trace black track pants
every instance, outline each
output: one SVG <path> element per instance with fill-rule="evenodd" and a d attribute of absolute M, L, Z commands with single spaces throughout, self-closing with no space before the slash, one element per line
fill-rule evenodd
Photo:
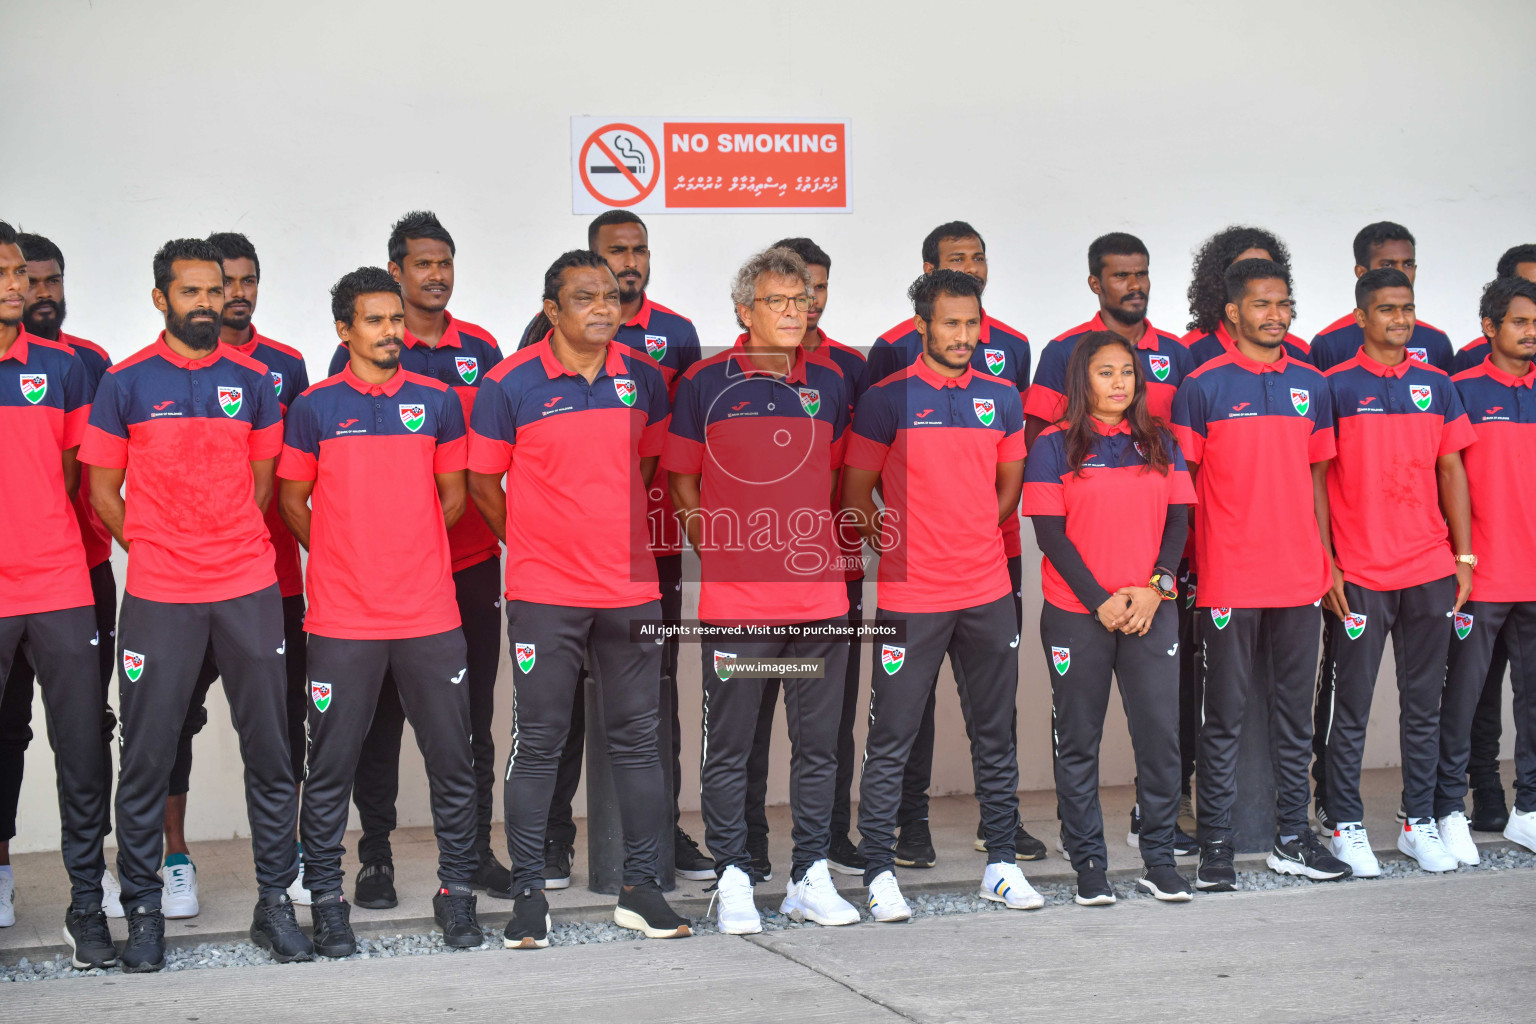
<path fill-rule="evenodd" d="M 1453 620 L 1453 638 L 1450 642 L 1448 664 L 1440 712 L 1439 757 L 1433 815 L 1440 819 L 1455 811 L 1464 811 L 1474 724 L 1485 689 L 1495 685 L 1488 672 L 1496 647 L 1502 645 L 1507 652 L 1511 638 L 1536 637 L 1536 602 L 1502 603 L 1468 601 L 1459 617 Z"/>
<path fill-rule="evenodd" d="M 1475 790 L 1502 790 L 1499 760 L 1502 735 L 1502 699 L 1505 678 L 1510 664 L 1503 630 L 1494 644 L 1487 676 L 1472 720 L 1468 766 L 1468 775 L 1471 788 Z"/>

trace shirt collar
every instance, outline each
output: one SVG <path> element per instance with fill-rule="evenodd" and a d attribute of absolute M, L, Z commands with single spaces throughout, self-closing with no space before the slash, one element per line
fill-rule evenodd
<path fill-rule="evenodd" d="M 445 309 L 445 330 L 436 347 L 462 347 L 462 343 L 457 329 L 454 325 L 454 319 Z M 407 327 L 404 333 L 404 342 L 407 347 L 413 348 L 423 344 Z"/>
<path fill-rule="evenodd" d="M 22 328 L 11 346 L 4 356 L 0 356 L 0 359 L 14 359 L 23 364 L 27 362 L 29 348 L 28 341 L 28 333 Z"/>
<path fill-rule="evenodd" d="M 744 333 L 739 335 L 730 353 L 732 360 L 742 372 L 748 376 L 758 374 L 773 374 L 756 366 L 744 346 L 749 334 Z M 795 349 L 794 360 L 785 378 L 786 382 L 799 383 L 806 383 L 806 370 L 807 360 L 805 350 L 797 345 Z"/>
<path fill-rule="evenodd" d="M 1533 388 L 1536 384 L 1536 365 L 1532 365 L 1522 377 L 1516 377 L 1501 369 L 1492 362 L 1491 357 L 1485 357 L 1484 364 L 1486 373 L 1489 378 L 1505 386 Z"/>
<path fill-rule="evenodd" d="M 1401 362 L 1394 366 L 1388 366 L 1367 355 L 1362 345 L 1357 354 L 1359 365 L 1374 375 L 1384 378 L 1391 376 L 1401 379 L 1405 376 L 1412 364 L 1412 360 L 1406 356 Z"/>
<path fill-rule="evenodd" d="M 1255 373 L 1275 372 L 1282 373 L 1289 367 L 1290 361 L 1288 354 L 1282 345 L 1280 358 L 1272 363 L 1261 363 L 1250 358 L 1242 353 L 1223 324 L 1217 326 L 1217 337 L 1226 352 L 1230 354 L 1236 365 Z"/>
<path fill-rule="evenodd" d="M 643 294 L 641 304 L 635 316 L 628 321 L 624 326 L 637 326 L 643 329 L 648 329 L 651 316 L 654 307 L 648 296 Z"/>
<path fill-rule="evenodd" d="M 228 345 L 224 342 L 225 346 L 247 357 L 255 358 L 255 351 L 257 347 L 263 339 L 251 324 L 252 330 L 251 338 L 248 342 L 238 345 Z"/>
<path fill-rule="evenodd" d="M 214 348 L 208 355 L 194 360 L 189 360 L 179 355 L 170 348 L 165 339 L 165 332 L 162 331 L 153 346 L 157 355 L 179 368 L 189 370 L 195 370 L 208 367 L 223 357 L 222 343 Z"/>
<path fill-rule="evenodd" d="M 1122 419 L 1118 425 L 1109 426 L 1090 414 L 1088 420 L 1100 436 L 1110 437 L 1118 434 L 1129 435 L 1131 431 L 1128 417 Z"/>
<path fill-rule="evenodd" d="M 406 376 L 405 371 L 398 369 L 384 384 L 374 384 L 364 381 L 354 374 L 349 361 L 341 373 L 345 382 L 360 393 L 366 395 L 373 395 L 382 394 L 392 397 L 398 393 L 403 385 Z"/>
<path fill-rule="evenodd" d="M 920 354 L 914 365 L 916 375 L 925 382 L 937 389 L 949 387 L 966 389 L 975 376 L 974 368 L 968 363 L 966 369 L 960 376 L 952 378 L 939 373 L 930 367 L 923 356 Z"/>
<path fill-rule="evenodd" d="M 539 350 L 539 361 L 549 379 L 555 379 L 561 376 L 575 376 L 577 372 L 566 368 L 554 355 L 551 342 L 553 332 L 552 328 L 535 347 Z M 605 375 L 612 377 L 623 375 L 626 371 L 626 365 L 623 354 L 626 347 L 615 340 L 610 340 L 603 368 Z"/>
<path fill-rule="evenodd" d="M 1158 337 L 1149 320 L 1145 317 L 1143 321 L 1144 329 L 1142 336 L 1135 346 L 1139 349 L 1154 351 L 1158 350 Z M 1110 331 L 1111 329 L 1104 323 L 1102 310 L 1094 315 L 1094 319 L 1090 323 L 1090 329 L 1097 331 Z"/>

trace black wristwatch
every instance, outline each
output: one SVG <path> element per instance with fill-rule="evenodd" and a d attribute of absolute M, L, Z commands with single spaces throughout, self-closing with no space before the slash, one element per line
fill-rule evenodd
<path fill-rule="evenodd" d="M 1155 570 L 1147 585 L 1156 591 L 1162 600 L 1167 601 L 1174 600 L 1177 595 L 1177 579 L 1173 574 L 1159 568 Z"/>

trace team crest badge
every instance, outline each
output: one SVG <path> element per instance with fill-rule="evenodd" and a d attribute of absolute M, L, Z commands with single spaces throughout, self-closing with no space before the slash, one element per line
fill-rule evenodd
<path fill-rule="evenodd" d="M 1463 612 L 1455 612 L 1453 616 L 1453 621 L 1456 634 L 1459 639 L 1465 640 L 1471 630 L 1474 620 L 1474 616 Z"/>
<path fill-rule="evenodd" d="M 1344 618 L 1343 622 L 1347 636 L 1350 640 L 1358 639 L 1364 632 L 1367 621 L 1367 616 L 1356 613 L 1351 613 Z"/>
<path fill-rule="evenodd" d="M 881 665 L 888 675 L 893 675 L 903 667 L 905 656 L 905 647 L 883 644 L 881 651 Z"/>
<path fill-rule="evenodd" d="M 269 373 L 274 385 L 274 392 L 280 398 L 283 388 L 283 373 L 276 371 L 269 371 Z"/>
<path fill-rule="evenodd" d="M 146 659 L 145 655 L 125 649 L 122 655 L 122 664 L 125 677 L 131 682 L 137 682 L 143 674 Z"/>
<path fill-rule="evenodd" d="M 1052 665 L 1059 675 L 1064 676 L 1070 668 L 1071 655 L 1069 648 L 1052 646 L 1051 653 Z"/>
<path fill-rule="evenodd" d="M 982 426 L 991 426 L 994 422 L 996 410 L 994 400 L 977 398 L 973 402 L 973 408 Z"/>
<path fill-rule="evenodd" d="M 1210 609 L 1211 618 L 1214 625 L 1218 630 L 1224 629 L 1229 624 L 1231 616 L 1231 607 L 1224 607 L 1218 608 L 1214 607 Z"/>
<path fill-rule="evenodd" d="M 653 360 L 659 363 L 663 360 L 668 346 L 668 342 L 665 336 L 647 334 L 644 337 L 645 351 Z"/>
<path fill-rule="evenodd" d="M 1144 461 L 1147 460 L 1147 452 L 1145 447 L 1141 442 L 1137 441 L 1133 443 L 1133 448 Z"/>
<path fill-rule="evenodd" d="M 1427 365 L 1429 361 L 1427 349 L 1419 347 L 1409 347 L 1407 350 L 1407 357 L 1411 360 Z"/>
<path fill-rule="evenodd" d="M 728 680 L 732 670 L 732 664 L 737 658 L 736 653 L 714 651 L 714 666 L 717 677 L 722 681 Z"/>
<path fill-rule="evenodd" d="M 1292 388 L 1290 391 L 1290 398 L 1298 414 L 1305 416 L 1308 412 L 1310 407 L 1310 395 L 1308 390 L 1304 389 Z"/>
<path fill-rule="evenodd" d="M 473 384 L 478 377 L 478 360 L 474 357 L 455 356 L 455 367 L 462 380 L 467 384 Z"/>
<path fill-rule="evenodd" d="M 422 404 L 400 404 L 399 409 L 399 415 L 404 426 L 412 432 L 419 431 L 425 421 L 425 410 Z"/>
<path fill-rule="evenodd" d="M 1169 375 L 1171 367 L 1171 360 L 1167 355 L 1148 355 L 1149 366 L 1154 377 L 1159 381 L 1165 381 Z"/>
<path fill-rule="evenodd" d="M 327 711 L 332 699 L 332 684 L 311 680 L 310 687 L 311 699 L 318 711 L 323 714 Z"/>
<path fill-rule="evenodd" d="M 35 405 L 41 401 L 46 394 L 48 385 L 46 374 L 20 374 L 20 386 L 23 397 L 30 403 Z"/>
<path fill-rule="evenodd" d="M 220 407 L 227 416 L 234 417 L 240 412 L 243 404 L 243 389 L 238 387 L 218 387 L 217 392 L 217 397 Z"/>
<path fill-rule="evenodd" d="M 630 407 L 634 406 L 637 396 L 637 387 L 633 380 L 625 378 L 615 378 L 614 385 L 617 396 L 624 405 Z"/>
<path fill-rule="evenodd" d="M 820 407 L 820 397 L 818 389 L 798 387 L 799 400 L 806 414 L 813 417 L 818 414 Z"/>
<path fill-rule="evenodd" d="M 1432 388 L 1427 385 L 1410 385 L 1410 396 L 1415 406 L 1422 411 L 1428 410 L 1432 400 Z"/>
<path fill-rule="evenodd" d="M 1186 582 L 1186 607 L 1191 609 L 1195 606 L 1197 589 L 1197 585 L 1192 582 Z"/>
<path fill-rule="evenodd" d="M 514 648 L 515 657 L 518 667 L 525 675 L 530 673 L 536 662 L 536 644 L 530 643 L 515 643 Z"/>
<path fill-rule="evenodd" d="M 987 348 L 984 351 L 985 362 L 989 372 L 994 375 L 1002 374 L 1006 364 L 1006 355 L 1002 350 Z"/>

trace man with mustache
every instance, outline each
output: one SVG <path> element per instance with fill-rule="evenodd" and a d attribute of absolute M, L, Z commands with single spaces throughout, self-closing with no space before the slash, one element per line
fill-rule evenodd
<path fill-rule="evenodd" d="M 250 938 L 282 962 L 310 959 L 313 947 L 298 928 L 286 890 L 299 869 L 293 835 L 298 801 L 286 730 L 283 614 L 271 542 L 262 516 L 273 490 L 274 461 L 281 447 L 281 413 L 265 366 L 219 344 L 224 299 L 222 253 L 201 238 L 167 241 L 155 257 L 152 299 L 166 326 L 155 342 L 112 368 L 99 386 L 79 459 L 90 466 L 92 504 L 116 540 L 130 553 L 119 627 L 119 684 L 123 725 L 117 803 L 118 865 L 130 935 L 121 959 L 128 972 L 159 970 L 165 965 L 161 878 L 162 830 L 172 762 L 204 653 L 211 642 L 240 739 L 259 894 Z"/>

